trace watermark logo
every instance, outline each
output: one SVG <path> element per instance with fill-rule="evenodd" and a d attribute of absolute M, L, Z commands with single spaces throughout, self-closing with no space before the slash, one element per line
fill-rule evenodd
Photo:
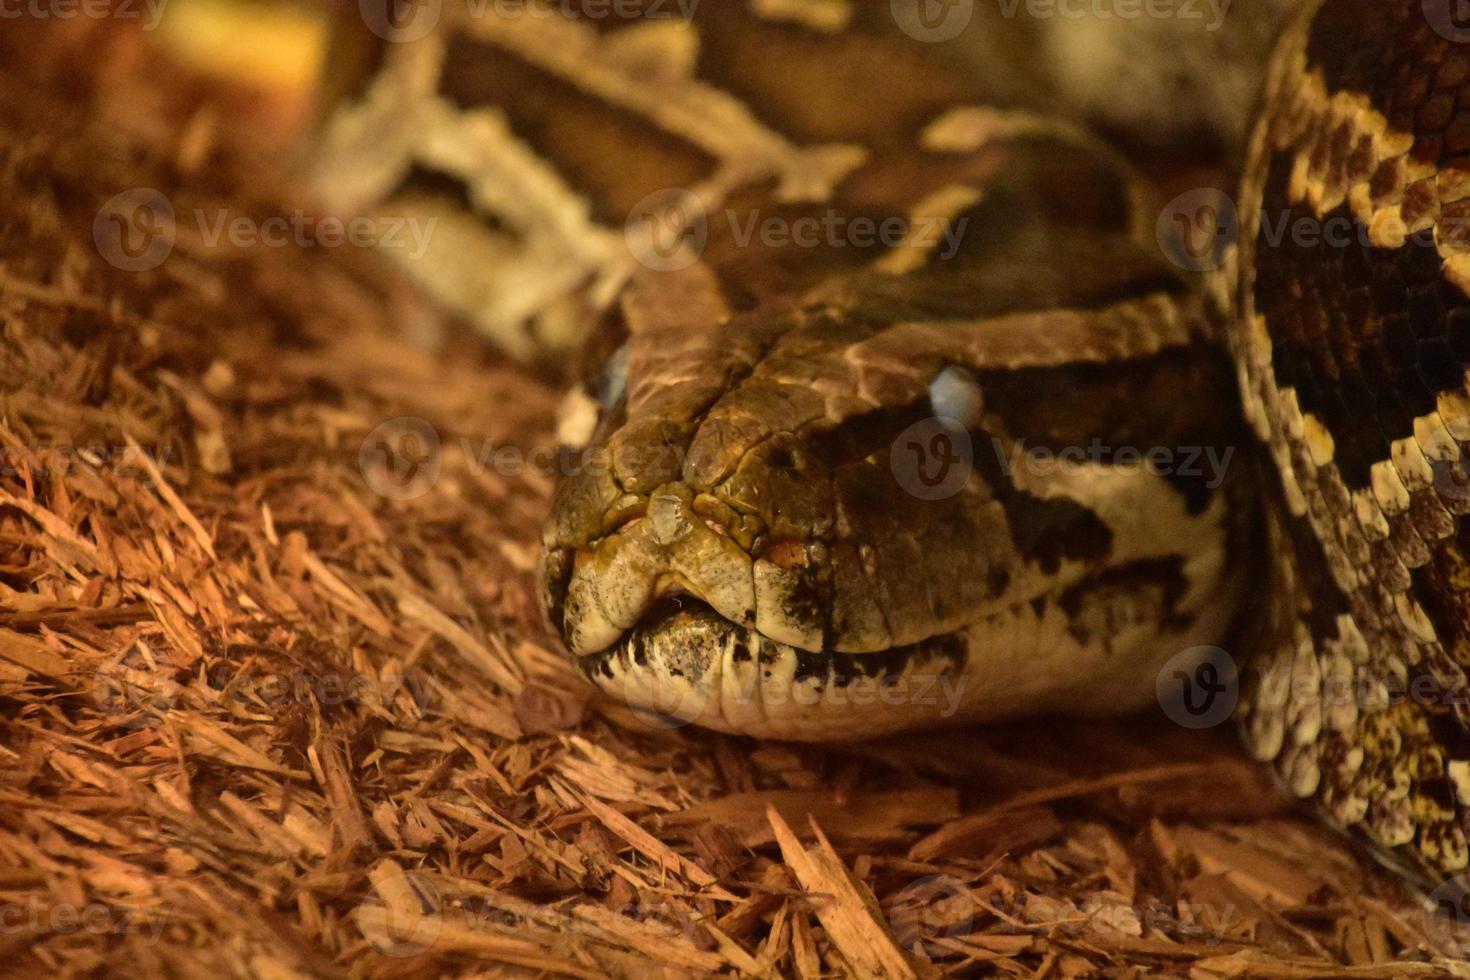
<path fill-rule="evenodd" d="M 440 438 L 434 426 L 425 419 L 414 417 L 400 417 L 385 422 L 373 429 L 363 440 L 358 455 L 359 468 L 370 488 L 385 498 L 396 501 L 413 500 L 426 494 L 437 484 L 442 468 L 442 455 Z"/>
<path fill-rule="evenodd" d="M 706 711 L 711 695 L 708 690 L 675 679 L 667 683 L 651 683 L 634 698 L 630 697 L 626 701 L 629 711 L 650 729 L 669 730 L 680 729 L 696 722 Z"/>
<path fill-rule="evenodd" d="M 176 234 L 175 212 L 167 197 L 154 188 L 134 188 L 122 192 L 107 201 L 95 215 L 93 227 L 93 238 L 98 251 L 110 264 L 124 271 L 135 272 L 149 271 L 161 265 L 173 251 Z"/>
<path fill-rule="evenodd" d="M 905 949 L 914 949 L 916 945 L 927 955 L 933 957 L 948 955 L 951 951 L 937 944 L 936 940 L 965 938 L 972 930 L 980 908 L 970 889 L 960 880 L 952 876 L 940 874 L 918 879 L 897 892 L 887 904 L 887 917 L 894 936 Z"/>
<path fill-rule="evenodd" d="M 1430 915 L 1443 917 L 1453 923 L 1456 940 L 1461 956 L 1470 957 L 1470 874 L 1463 874 L 1442 882 L 1424 898 L 1425 910 Z"/>
<path fill-rule="evenodd" d="M 1197 730 L 1213 728 L 1227 721 L 1233 713 L 1240 696 L 1239 671 L 1234 659 L 1224 650 L 1214 646 L 1201 646 L 1185 650 L 1171 658 L 1160 671 L 1156 680 L 1156 697 L 1165 715 L 1181 727 Z"/>
<path fill-rule="evenodd" d="M 625 240 L 635 260 L 648 269 L 658 272 L 673 272 L 688 268 L 699 260 L 708 242 L 708 213 L 699 195 L 685 188 L 666 188 L 649 194 L 637 203 L 630 212 L 624 227 Z"/>
<path fill-rule="evenodd" d="M 359 12 L 364 22 L 374 34 L 386 41 L 407 43 L 419 40 L 430 34 L 437 26 L 442 15 L 442 0 L 358 0 Z"/>
<path fill-rule="evenodd" d="M 1223 266 L 1239 236 L 1239 219 L 1234 200 L 1222 191 L 1212 188 L 1198 188 L 1181 194 L 1168 203 L 1160 214 L 1156 223 L 1156 241 L 1168 259 L 1185 271 L 1200 272 L 1217 270 Z"/>
<path fill-rule="evenodd" d="M 974 468 L 974 447 L 969 433 L 959 420 L 945 417 L 924 419 L 905 429 L 894 442 L 890 456 L 890 468 L 899 485 L 910 494 L 922 500 L 933 501 L 947 499 L 959 493 L 969 480 Z"/>
<path fill-rule="evenodd" d="M 918 41 L 926 43 L 940 43 L 955 39 L 967 28 L 974 16 L 974 0 L 890 0 L 890 12 L 895 22 L 904 33 Z"/>
<path fill-rule="evenodd" d="M 172 710 L 183 689 L 165 669 L 146 659 L 135 650 L 127 650 L 100 665 L 91 678 L 90 691 L 93 702 L 100 712 L 128 726 L 144 726 Z"/>
<path fill-rule="evenodd" d="M 1423 14 L 1430 27 L 1436 34 L 1453 43 L 1463 43 L 1470 42 L 1470 0 L 1423 0 L 1422 6 Z"/>
<path fill-rule="evenodd" d="M 359 929 L 372 947 L 382 955 L 395 958 L 413 958 L 432 948 L 437 941 L 444 925 L 440 895 L 432 881 L 422 875 L 410 872 L 379 881 L 376 887 L 378 891 L 368 897 L 354 912 Z"/>

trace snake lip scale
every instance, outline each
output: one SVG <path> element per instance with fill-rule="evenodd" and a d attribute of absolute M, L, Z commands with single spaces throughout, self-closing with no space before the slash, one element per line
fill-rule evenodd
<path fill-rule="evenodd" d="M 593 681 L 616 686 L 623 699 L 670 724 L 694 723 L 721 730 L 758 733 L 767 728 L 790 737 L 802 734 L 799 724 L 780 719 L 786 709 L 796 709 L 814 724 L 825 701 L 840 710 L 867 706 L 870 712 L 853 715 L 854 735 L 916 727 L 922 714 L 931 714 L 930 723 L 939 723 L 958 712 L 964 694 L 966 642 L 959 630 L 900 647 L 863 655 L 805 651 L 774 641 L 725 619 L 697 600 L 671 596 L 657 602 L 639 623 L 607 649 L 577 658 L 578 667 Z M 870 708 L 881 705 L 893 709 L 892 716 L 875 715 Z M 669 680 L 655 686 L 653 678 Z"/>

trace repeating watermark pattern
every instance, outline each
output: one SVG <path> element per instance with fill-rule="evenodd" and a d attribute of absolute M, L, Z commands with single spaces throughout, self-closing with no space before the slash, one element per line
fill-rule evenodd
<path fill-rule="evenodd" d="M 893 20 L 904 33 L 918 41 L 928 43 L 939 43 L 954 40 L 970 25 L 975 13 L 975 0 L 890 0 L 890 10 Z"/>
<path fill-rule="evenodd" d="M 683 25 L 691 21 L 701 0 L 464 0 L 461 11 L 471 19 L 498 18 L 508 20 L 527 18 L 542 19 L 558 18 L 571 21 L 675 21 Z M 359 0 L 359 12 L 364 22 L 378 37 L 391 42 L 409 43 L 420 40 L 435 30 L 443 16 L 443 0 Z"/>
<path fill-rule="evenodd" d="M 636 700 L 631 696 L 624 699 L 627 708 L 643 725 L 654 730 L 677 730 L 695 723 L 704 714 L 712 695 L 691 685 L 682 683 L 650 684 L 646 690 L 640 692 Z"/>
<path fill-rule="evenodd" d="M 959 420 L 947 417 L 935 417 L 918 422 L 904 430 L 894 442 L 890 456 L 890 467 L 895 479 L 904 490 L 918 499 L 932 501 L 947 499 L 959 493 L 969 481 L 974 469 L 974 446 L 968 431 Z"/>
<path fill-rule="evenodd" d="M 803 715 L 826 713 L 856 716 L 875 706 L 928 709 L 925 713 L 936 722 L 955 717 L 963 704 L 969 677 L 954 673 L 908 673 L 886 675 L 863 682 L 810 684 L 764 685 L 758 673 L 736 686 L 726 680 L 719 690 L 683 683 L 646 685 L 626 695 L 627 708 L 651 728 L 674 729 L 696 723 L 717 700 L 723 715 L 766 712 L 794 705 L 801 707 Z"/>
<path fill-rule="evenodd" d="M 1164 255 L 1179 268 L 1192 272 L 1209 272 L 1223 267 L 1238 242 L 1241 228 L 1240 214 L 1233 198 L 1215 188 L 1197 188 L 1179 195 L 1162 210 L 1156 222 L 1156 240 Z M 1370 227 L 1350 214 L 1336 213 L 1324 218 L 1290 209 L 1262 210 L 1255 214 L 1259 247 L 1274 250 L 1289 245 L 1298 249 L 1370 249 L 1376 247 Z M 1439 242 L 1470 240 L 1470 219 L 1443 214 L 1435 224 L 1407 233 L 1405 242 L 1419 248 L 1434 249 Z"/>
<path fill-rule="evenodd" d="M 1010 20 L 1024 12 L 1027 17 L 1037 20 L 1057 19 L 1103 21 L 1170 20 L 1184 22 L 1201 22 L 1204 30 L 1214 32 L 1222 27 L 1234 0 L 997 0 L 1001 15 Z"/>
<path fill-rule="evenodd" d="M 947 955 L 951 952 L 935 941 L 949 939 L 965 939 L 972 931 L 982 909 L 967 884 L 952 876 L 940 874 L 920 878 L 901 889 L 886 904 L 887 918 L 893 935 L 905 949 L 919 949 L 932 959 Z"/>
<path fill-rule="evenodd" d="M 641 199 L 630 211 L 624 225 L 624 237 L 630 252 L 641 265 L 655 272 L 674 272 L 688 268 L 698 261 L 708 243 L 709 231 L 709 214 L 698 193 L 682 188 L 666 188 L 654 192 Z"/>
<path fill-rule="evenodd" d="M 168 0 L 0 0 L 0 22 L 25 19 L 62 21 L 75 19 L 141 21 L 143 31 L 153 31 L 161 22 Z"/>
<path fill-rule="evenodd" d="M 169 669 L 160 666 L 151 656 L 136 648 L 131 648 L 118 654 L 99 666 L 91 677 L 90 688 L 93 703 L 101 713 L 126 727 L 144 727 L 155 723 L 175 707 L 183 689 Z"/>
<path fill-rule="evenodd" d="M 1201 646 L 1184 650 L 1170 659 L 1159 672 L 1156 681 L 1156 696 L 1161 709 L 1170 720 L 1184 728 L 1198 730 L 1216 727 L 1231 717 L 1239 700 L 1241 687 L 1238 668 L 1234 659 L 1225 650 L 1211 646 Z"/>
<path fill-rule="evenodd" d="M 101 207 L 94 218 L 93 239 L 101 257 L 120 270 L 134 272 L 153 270 L 163 264 L 176 248 L 181 221 L 186 221 L 206 247 L 216 248 L 225 243 L 238 249 L 298 247 L 303 249 L 353 247 L 405 250 L 409 259 L 417 260 L 427 252 L 438 219 L 360 215 L 345 219 L 334 215 L 313 215 L 301 210 L 259 218 L 232 212 L 225 208 L 197 208 L 180 217 L 167 196 L 152 188 L 132 188 L 113 197 Z"/>
<path fill-rule="evenodd" d="M 1215 188 L 1197 188 L 1180 194 L 1168 203 L 1160 214 L 1156 224 L 1156 241 L 1166 257 L 1181 269 L 1192 272 L 1204 272 L 1221 269 L 1238 240 L 1239 220 L 1235 202 L 1230 196 Z"/>
<path fill-rule="evenodd" d="M 346 219 L 331 215 L 318 216 L 299 211 L 258 219 L 219 209 L 210 214 L 203 209 L 195 209 L 193 216 L 204 244 L 213 249 L 225 241 L 237 248 L 337 248 L 348 246 L 363 248 L 373 247 L 405 250 L 409 260 L 418 260 L 427 252 L 438 218 L 431 218 L 423 222 L 411 217 L 374 217 L 361 215 Z"/>
<path fill-rule="evenodd" d="M 433 947 L 443 930 L 444 922 L 441 897 L 433 881 L 424 875 L 408 872 L 383 884 L 386 896 L 373 892 L 356 910 L 356 922 L 371 946 L 382 955 L 395 958 L 410 958 L 419 956 Z"/>
<path fill-rule="evenodd" d="M 635 260 L 652 271 L 666 272 L 684 270 L 699 260 L 710 242 L 712 221 L 721 223 L 734 247 L 742 249 L 758 246 L 770 249 L 919 248 L 946 262 L 958 253 L 969 222 L 969 216 L 913 218 L 849 215 L 831 207 L 819 213 L 794 216 L 767 213 L 757 209 L 724 209 L 713 216 L 698 193 L 684 188 L 666 188 L 647 195 L 631 209 L 623 227 L 626 244 Z"/>
<path fill-rule="evenodd" d="M 447 455 L 454 452 L 472 475 L 490 472 L 513 479 L 529 475 L 551 480 L 610 470 L 664 475 L 666 481 L 678 479 L 684 469 L 688 448 L 669 443 L 600 445 L 574 452 L 547 445 L 526 448 L 462 436 L 445 445 L 434 425 L 419 417 L 400 417 L 383 422 L 368 433 L 359 447 L 358 466 L 371 490 L 391 500 L 413 500 L 431 491 L 441 477 Z M 1008 442 L 995 438 L 984 451 L 991 453 L 1001 473 L 1011 479 L 1021 472 L 1034 479 L 1050 479 L 1087 466 L 1141 467 L 1158 476 L 1191 479 L 1212 490 L 1224 484 L 1236 447 L 1196 446 L 1155 447 L 1113 446 L 1097 438 L 1086 444 L 1058 447 L 1029 445 L 1024 438 Z M 946 500 L 961 492 L 975 473 L 977 445 L 961 420 L 937 415 L 908 426 L 892 441 L 888 456 L 889 469 L 898 486 L 918 500 Z"/>
<path fill-rule="evenodd" d="M 438 25 L 442 16 L 443 0 L 358 0 L 359 13 L 366 26 L 381 39 L 392 42 L 409 43 L 420 40 L 432 33 Z"/>
<path fill-rule="evenodd" d="M 778 216 L 763 216 L 755 209 L 743 214 L 729 209 L 725 213 L 734 245 L 747 249 L 754 241 L 767 248 L 855 248 L 864 249 L 879 246 L 891 249 L 909 243 L 930 252 L 945 262 L 958 253 L 969 218 L 962 216 L 953 221 L 935 217 L 913 220 L 890 216 L 881 220 L 862 215 L 850 216 L 829 208 L 821 214 L 789 218 Z"/>
<path fill-rule="evenodd" d="M 425 677 L 415 672 L 381 677 L 373 673 L 320 670 L 314 671 L 298 668 L 284 671 L 256 669 L 230 677 L 220 689 L 225 699 L 247 711 L 278 712 L 292 705 L 307 705 L 328 709 L 350 706 L 379 707 L 388 705 L 404 694 L 420 705 L 433 703 L 434 695 Z M 98 666 L 90 679 L 89 691 L 97 709 L 125 727 L 151 726 L 181 703 L 189 680 L 168 664 L 158 662 L 149 651 L 134 646 Z"/>
<path fill-rule="evenodd" d="M 1216 904 L 1180 901 L 1169 905 L 1152 904 L 1143 911 L 1140 921 L 1144 935 L 1166 935 L 1176 940 L 1212 946 L 1221 944 L 1230 933 L 1232 924 L 1237 918 L 1237 906 L 1233 903 Z"/>
<path fill-rule="evenodd" d="M 0 937 L 78 935 L 136 936 L 149 946 L 158 943 L 167 924 L 166 910 L 143 910 L 123 908 L 100 902 L 78 904 L 50 901 L 41 896 L 30 896 L 22 900 L 7 900 L 0 903 Z"/>
<path fill-rule="evenodd" d="M 524 935 L 527 927 L 607 941 L 608 933 L 599 920 L 583 919 L 567 908 L 553 909 L 536 906 L 523 912 L 464 895 L 447 900 L 426 874 L 412 871 L 381 883 L 355 910 L 354 919 L 369 944 L 382 955 L 394 958 L 415 958 L 438 947 L 446 926 L 452 924 L 456 934 Z M 598 910 L 632 920 L 699 946 L 712 939 L 698 916 L 682 905 L 651 894 L 610 906 L 597 905 Z"/>
<path fill-rule="evenodd" d="M 424 418 L 401 417 L 383 422 L 365 436 L 358 450 L 359 469 L 371 490 L 393 500 L 413 500 L 431 491 L 440 479 L 447 459 L 455 453 L 469 473 L 477 476 L 490 472 L 512 479 L 530 475 L 548 479 L 611 470 L 667 473 L 669 479 L 676 479 L 688 451 L 683 447 L 666 444 L 651 445 L 595 446 L 575 453 L 548 444 L 527 448 L 464 436 L 445 443 L 436 428 Z"/>
<path fill-rule="evenodd" d="M 950 940 L 963 941 L 979 930 L 988 935 L 1045 935 L 1075 937 L 1093 934 L 1160 937 L 1213 946 L 1225 941 L 1237 917 L 1236 905 L 1144 898 L 1133 903 L 1114 893 L 1095 893 L 1081 902 L 1033 895 L 1013 909 L 996 908 L 976 898 L 973 890 L 958 878 L 940 874 L 917 879 L 883 902 L 894 937 L 907 949 L 917 949 L 934 960 L 958 955 Z"/>
<path fill-rule="evenodd" d="M 466 0 L 466 5 L 472 17 L 481 17 L 491 14 L 505 18 L 529 17 L 542 18 L 560 17 L 565 19 L 598 21 L 675 20 L 687 23 L 693 19 L 701 0 Z"/>
<path fill-rule="evenodd" d="M 93 224 L 93 241 L 104 259 L 121 271 L 140 272 L 156 268 L 166 260 L 173 250 L 176 234 L 174 209 L 166 196 L 153 188 L 133 188 L 122 192 L 107 201 L 98 211 Z"/>
<path fill-rule="evenodd" d="M 1430 26 L 1438 35 L 1453 43 L 1470 43 L 1470 0 L 1422 0 L 1423 15 Z"/>
<path fill-rule="evenodd" d="M 1086 444 L 1061 447 L 1029 446 L 1023 438 L 1015 440 L 1008 453 L 1001 440 L 991 440 L 1003 473 L 1009 477 L 1020 471 L 1044 479 L 1069 470 L 1077 470 L 1087 466 L 1145 467 L 1154 474 L 1198 480 L 1208 489 L 1217 489 L 1223 484 L 1236 447 L 1196 446 L 1162 447 L 1110 446 L 1097 437 Z"/>
<path fill-rule="evenodd" d="M 325 672 L 297 669 L 288 671 L 265 671 L 232 678 L 226 688 L 229 698 L 242 706 L 279 710 L 291 705 L 313 705 L 323 708 L 334 708 L 351 705 L 377 707 L 390 705 L 400 694 L 406 694 L 419 705 L 433 703 L 432 687 L 424 676 L 415 672 L 384 677 L 365 672 Z"/>
<path fill-rule="evenodd" d="M 1442 882 L 1425 897 L 1424 907 L 1427 914 L 1446 918 L 1453 922 L 1460 955 L 1470 959 L 1470 874 L 1463 874 Z"/>
<path fill-rule="evenodd" d="M 989 447 L 1004 477 L 1013 478 L 1018 472 L 1042 481 L 1089 466 L 1143 467 L 1155 475 L 1197 480 L 1208 489 L 1218 489 L 1224 482 L 1235 453 L 1235 447 L 1198 446 L 1154 447 L 1112 446 L 1095 437 L 1089 443 L 1059 447 L 1029 445 L 1023 437 L 1009 443 L 994 437 Z M 905 429 L 893 443 L 889 461 L 895 479 L 908 493 L 922 500 L 942 500 L 958 494 L 966 485 L 975 469 L 975 446 L 969 431 L 958 419 L 937 416 L 917 423 Z"/>
<path fill-rule="evenodd" d="M 1347 670 L 1340 672 L 1324 670 L 1320 672 L 1297 672 L 1265 678 L 1252 699 L 1267 710 L 1293 705 L 1313 704 L 1327 714 L 1347 709 L 1353 714 L 1364 712 L 1375 713 L 1406 703 L 1429 708 L 1470 708 L 1470 681 L 1462 674 L 1444 677 L 1422 672 L 1409 677 L 1386 671 Z"/>
<path fill-rule="evenodd" d="M 383 497 L 396 501 L 414 500 L 429 492 L 438 481 L 442 467 L 442 449 L 439 434 L 433 425 L 426 420 L 415 417 L 401 417 L 384 422 L 367 434 L 360 447 L 358 457 L 359 468 L 370 488 Z"/>
<path fill-rule="evenodd" d="M 156 446 L 140 446 L 136 451 L 132 446 L 96 444 L 85 446 L 67 444 L 12 446 L 0 446 L 0 478 L 17 477 L 29 472 L 44 471 L 58 478 L 68 476 L 82 470 L 101 473 L 150 485 L 153 479 L 149 464 L 161 473 L 166 467 L 182 471 L 182 479 L 187 483 L 189 470 L 189 457 L 183 446 L 177 443 L 162 443 Z"/>

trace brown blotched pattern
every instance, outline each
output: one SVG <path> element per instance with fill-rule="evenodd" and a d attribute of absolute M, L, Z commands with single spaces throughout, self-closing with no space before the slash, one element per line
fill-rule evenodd
<path fill-rule="evenodd" d="M 1295 559 L 1279 586 L 1276 651 L 1261 658 L 1247 706 L 1247 737 L 1256 756 L 1273 760 L 1293 791 L 1316 800 L 1336 823 L 1356 828 L 1431 878 L 1455 876 L 1470 865 L 1466 840 L 1470 777 L 1466 668 L 1470 663 L 1466 550 L 1470 487 L 1463 454 L 1470 441 L 1470 403 L 1464 386 L 1470 353 L 1470 268 L 1465 224 L 1470 208 L 1470 47 L 1434 25 L 1418 0 L 1329 0 L 1306 13 L 1278 57 L 1243 196 L 1237 343 L 1248 413 L 1270 445 L 1283 479 L 1288 523 L 1277 537 Z"/>
<path fill-rule="evenodd" d="M 1159 664 L 1179 651 L 1220 640 L 1233 607 L 1248 521 L 1232 510 L 1245 468 L 1225 484 L 1141 464 L 1137 454 L 1238 451 L 1229 365 L 1203 341 L 1201 305 L 1143 241 L 1153 228 L 1133 173 L 1094 141 L 1058 123 L 962 102 L 981 90 L 934 101 L 945 84 L 914 39 L 866 18 L 837 33 L 720 10 L 695 17 L 698 60 L 679 64 L 672 48 L 651 48 L 635 74 L 618 55 L 618 33 L 580 36 L 588 60 L 573 62 L 531 23 L 469 27 L 476 44 L 512 53 L 491 79 L 470 60 L 452 84 L 458 112 L 505 102 L 512 125 L 588 202 L 598 221 L 614 224 L 661 180 L 688 179 L 703 210 L 689 252 L 657 269 L 635 268 L 605 330 L 625 344 L 626 379 L 604 387 L 598 427 L 560 484 L 544 539 L 541 588 L 552 622 L 593 679 L 631 701 L 719 728 L 782 737 L 839 738 L 963 718 L 998 718 L 1039 710 L 1118 710 L 1152 701 Z M 814 116 L 768 75 L 831 101 L 833 77 L 863 76 L 862 64 L 909 65 L 864 113 Z M 653 137 L 611 160 L 556 136 L 569 112 L 595 141 L 602 121 L 633 116 Z M 902 477 L 911 453 L 938 455 L 959 441 L 960 481 L 939 494 Z M 527 78 L 505 74 L 520 59 L 557 78 L 567 94 L 532 113 L 507 98 Z M 970 390 L 972 417 L 941 423 L 936 383 Z M 950 710 L 893 691 L 960 678 Z M 855 672 L 886 685 L 862 708 L 839 680 Z M 756 37 L 783 46 L 780 64 L 738 57 Z M 842 93 L 842 104 L 860 103 L 871 84 Z M 814 244 L 795 240 L 800 229 L 824 229 Z M 897 229 L 887 240 L 861 233 L 870 227 Z M 691 171 L 691 146 L 707 158 Z"/>

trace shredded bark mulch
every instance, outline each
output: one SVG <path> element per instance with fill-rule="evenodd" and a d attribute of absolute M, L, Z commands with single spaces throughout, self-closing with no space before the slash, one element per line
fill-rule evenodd
<path fill-rule="evenodd" d="M 344 248 L 231 244 L 206 234 L 220 215 L 260 222 L 294 207 L 253 185 L 165 163 L 95 128 L 60 123 L 12 92 L 0 113 L 0 965 L 18 974 L 243 977 L 453 975 L 629 976 L 664 975 L 1389 978 L 1464 974 L 1470 931 L 1435 913 L 1310 818 L 1288 810 L 1223 730 L 1191 733 L 1162 719 L 1020 726 L 823 748 L 767 743 L 648 723 L 594 696 L 566 664 L 538 617 L 531 583 L 536 534 L 549 494 L 555 385 L 515 369 L 455 331 L 371 255 Z"/>

